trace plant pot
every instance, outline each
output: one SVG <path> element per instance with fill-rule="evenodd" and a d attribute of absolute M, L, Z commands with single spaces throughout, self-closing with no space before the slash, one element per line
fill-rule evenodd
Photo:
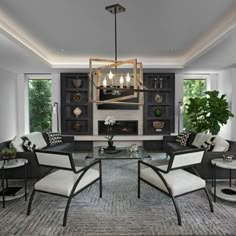
<path fill-rule="evenodd" d="M 115 150 L 116 149 L 114 145 L 113 147 L 113 141 L 108 141 L 108 145 L 107 150 Z"/>

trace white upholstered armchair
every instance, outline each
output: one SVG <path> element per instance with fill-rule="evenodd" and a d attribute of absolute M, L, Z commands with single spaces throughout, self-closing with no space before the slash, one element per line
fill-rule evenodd
<path fill-rule="evenodd" d="M 99 181 L 100 193 L 100 197 L 102 197 L 102 186 L 101 165 L 101 161 L 95 161 L 88 165 L 84 167 L 79 167 L 75 166 L 73 158 L 70 153 L 55 152 L 51 152 L 39 150 L 36 150 L 35 153 L 39 165 L 42 166 L 51 167 L 57 169 L 56 171 L 49 174 L 37 181 L 34 187 L 28 204 L 27 215 L 29 215 L 31 211 L 31 207 L 33 199 L 36 191 L 60 196 L 67 198 L 67 202 L 64 214 L 63 222 L 63 226 L 66 226 L 68 212 L 72 198 L 91 185 L 97 181 Z M 91 168 L 98 164 L 99 171 Z"/>
<path fill-rule="evenodd" d="M 186 151 L 180 151 L 172 153 L 167 153 L 170 157 L 169 163 L 166 165 L 155 166 L 145 162 L 141 161 L 138 162 L 138 198 L 140 198 L 140 182 L 142 181 L 148 184 L 158 190 L 169 196 L 172 200 L 175 208 L 178 220 L 178 224 L 181 225 L 181 217 L 180 213 L 179 208 L 174 198 L 199 190 L 204 190 L 206 194 L 207 198 L 209 202 L 211 212 L 213 212 L 213 206 L 208 192 L 206 188 L 206 182 L 198 174 L 194 167 L 195 165 L 200 164 L 204 155 L 205 151 L 204 149 L 194 149 Z M 193 173 L 191 173 L 183 169 L 188 167 L 192 169 Z M 144 166 L 145 168 L 141 168 Z"/>

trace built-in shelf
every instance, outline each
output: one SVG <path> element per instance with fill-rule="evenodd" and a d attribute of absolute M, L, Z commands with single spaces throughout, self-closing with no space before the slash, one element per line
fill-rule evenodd
<path fill-rule="evenodd" d="M 92 124 L 92 120 L 93 114 L 92 104 L 88 102 L 88 73 L 61 73 L 61 131 L 63 135 L 91 135 L 93 132 Z M 76 110 L 80 110 L 80 114 L 76 115 L 75 112 Z M 76 85 L 77 82 L 80 82 L 80 85 Z"/>
<path fill-rule="evenodd" d="M 145 93 L 144 99 L 143 120 L 144 127 L 143 128 L 143 132 L 145 135 L 168 134 L 174 131 L 174 118 L 175 120 L 174 110 L 175 102 L 174 104 L 175 92 L 175 75 L 172 73 L 144 73 L 144 83 L 146 87 L 150 88 L 148 93 Z M 160 127 L 162 128 L 155 128 Z"/>

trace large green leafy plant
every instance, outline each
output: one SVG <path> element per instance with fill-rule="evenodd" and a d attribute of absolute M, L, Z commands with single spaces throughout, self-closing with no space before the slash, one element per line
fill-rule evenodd
<path fill-rule="evenodd" d="M 203 132 L 210 133 L 214 135 L 218 134 L 222 125 L 225 125 L 230 117 L 234 117 L 234 115 L 230 112 L 228 103 L 226 99 L 226 95 L 219 96 L 219 91 L 207 91 L 205 97 L 200 97 L 190 98 L 189 103 L 185 105 L 187 118 L 188 118 L 187 129 L 192 131 L 199 132 Z"/>

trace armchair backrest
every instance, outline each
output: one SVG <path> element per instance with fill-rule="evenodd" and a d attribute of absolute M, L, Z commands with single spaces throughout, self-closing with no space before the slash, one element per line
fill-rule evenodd
<path fill-rule="evenodd" d="M 168 167 L 168 171 L 172 169 L 176 169 L 181 168 L 193 166 L 201 163 L 205 152 L 205 149 L 193 149 L 185 151 L 184 151 L 172 153 L 170 159 L 169 165 Z"/>
<path fill-rule="evenodd" d="M 72 157 L 71 153 L 61 152 L 55 152 L 40 150 L 35 150 L 34 153 L 35 153 L 38 164 L 42 166 L 51 167 L 61 169 L 63 169 L 75 171 L 75 166 L 74 161 Z"/>

